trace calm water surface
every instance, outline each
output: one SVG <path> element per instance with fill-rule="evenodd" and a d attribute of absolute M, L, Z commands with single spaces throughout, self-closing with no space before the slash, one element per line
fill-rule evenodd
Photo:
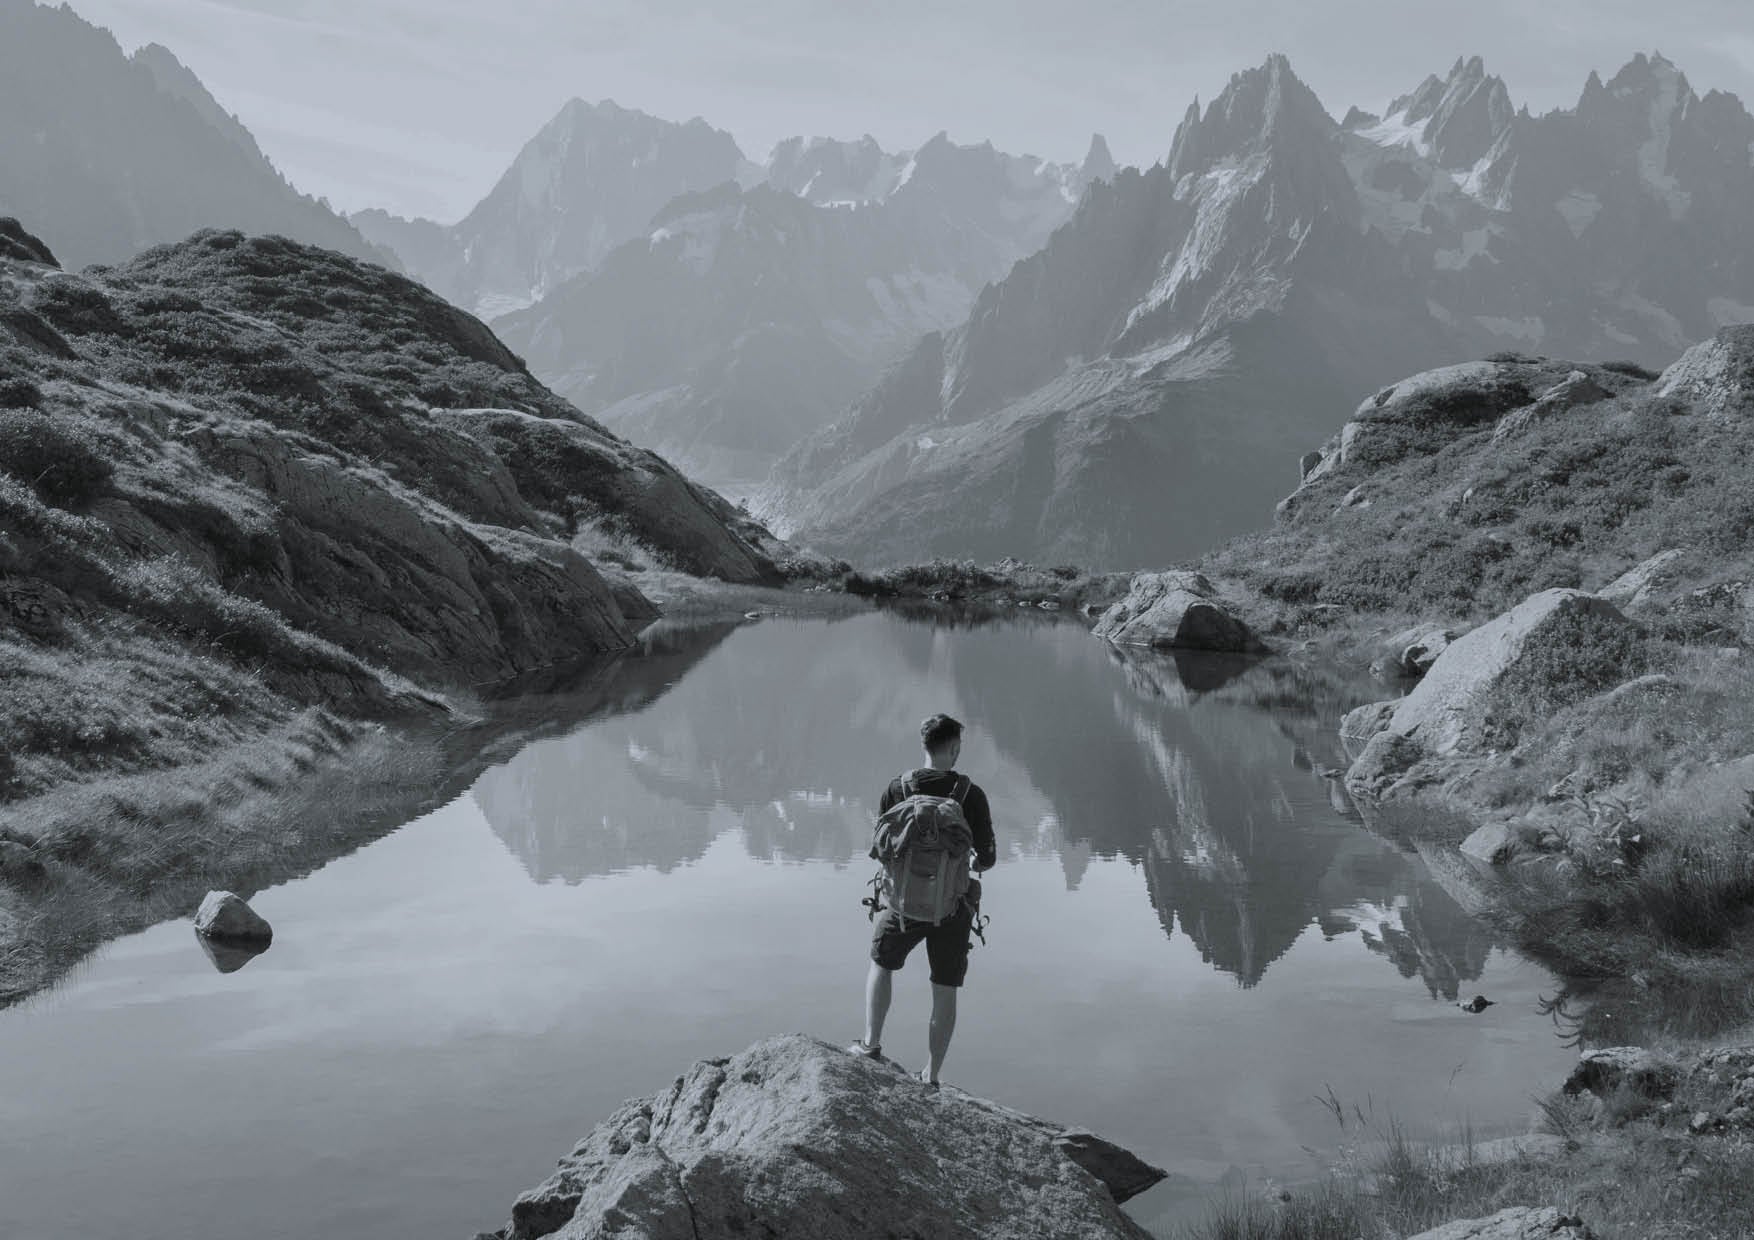
<path fill-rule="evenodd" d="M 946 1075 L 955 1084 L 1030 1111 L 1091 1126 L 1173 1172 L 1131 1209 L 1165 1232 L 1228 1187 L 1305 1178 L 1353 1141 L 1314 1098 L 1322 1092 L 1435 1137 L 1519 1131 L 1572 1058 L 1535 1002 L 1557 985 L 1464 915 L 1417 858 L 1364 831 L 1319 771 L 1341 761 L 1332 739 L 1338 713 L 1364 695 L 1275 664 L 1118 656 L 1078 626 L 1013 621 L 974 627 L 878 615 L 667 632 L 615 669 L 636 708 L 529 746 L 460 799 L 310 876 L 261 892 L 252 902 L 276 927 L 273 948 L 234 973 L 218 972 L 183 921 L 115 941 L 54 990 L 0 1016 L 0 1237 L 466 1237 L 505 1219 L 511 1202 L 621 1099 L 657 1091 L 694 1059 L 792 1029 L 848 1041 L 859 1032 L 868 925 L 860 905 L 868 827 L 887 776 L 914 762 L 917 720 L 943 709 L 970 723 L 961 766 L 989 790 L 1002 856 L 986 887 L 990 946 L 976 948 Z M 885 1044 L 905 1064 L 923 1062 L 928 989 L 922 957 L 900 977 Z M 1477 990 L 1498 1001 L 1480 1017 L 1454 1005 Z"/>

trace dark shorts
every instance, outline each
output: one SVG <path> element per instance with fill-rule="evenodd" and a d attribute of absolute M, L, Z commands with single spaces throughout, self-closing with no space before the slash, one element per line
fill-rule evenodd
<path fill-rule="evenodd" d="M 972 942 L 973 905 L 965 901 L 954 914 L 935 926 L 930 922 L 903 919 L 894 908 L 886 909 L 875 921 L 870 956 L 875 963 L 888 970 L 901 970 L 910 952 L 923 940 L 926 944 L 931 981 L 938 985 L 960 987 L 965 979 Z"/>

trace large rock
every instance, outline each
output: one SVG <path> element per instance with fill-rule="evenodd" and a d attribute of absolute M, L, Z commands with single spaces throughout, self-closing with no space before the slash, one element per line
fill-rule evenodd
<path fill-rule="evenodd" d="M 1754 324 L 1722 328 L 1712 339 L 1692 346 L 1660 376 L 1658 395 L 1677 397 L 1686 401 L 1696 410 L 1717 421 L 1728 421 L 1754 414 Z"/>
<path fill-rule="evenodd" d="M 519 1197 L 502 1238 L 529 1240 L 552 1235 L 561 1240 L 746 1240 L 860 1240 L 875 1235 L 905 1236 L 921 1240 L 1147 1237 L 1117 1204 L 1162 1179 L 1164 1173 L 1088 1133 L 1068 1130 L 947 1088 L 934 1092 L 892 1064 L 858 1058 L 816 1039 L 793 1035 L 760 1041 L 733 1058 L 701 1060 L 659 1095 L 626 1103 L 586 1137 L 543 1184 Z"/>
<path fill-rule="evenodd" d="M 195 928 L 202 936 L 222 942 L 264 944 L 272 939 L 271 925 L 253 910 L 242 898 L 229 891 L 210 891 L 201 902 L 195 918 Z"/>
<path fill-rule="evenodd" d="M 1564 1093 L 1574 1096 L 1587 1092 L 1605 1099 L 1625 1088 L 1651 1098 L 1667 1097 L 1672 1094 L 1681 1077 L 1681 1068 L 1671 1059 L 1646 1047 L 1622 1046 L 1589 1051 L 1583 1055 L 1563 1086 Z"/>
<path fill-rule="evenodd" d="M 1379 642 L 1379 653 L 1370 666 L 1373 673 L 1383 678 L 1417 677 L 1425 674 L 1454 639 L 1454 631 L 1435 624 L 1419 624 L 1396 632 Z"/>
<path fill-rule="evenodd" d="M 1491 822 L 1478 827 L 1463 840 L 1459 847 L 1462 854 L 1489 865 L 1501 864 L 1509 860 L 1517 850 L 1518 844 L 1516 834 L 1509 824 L 1502 822 Z"/>
<path fill-rule="evenodd" d="M 1356 760 L 1370 740 L 1388 727 L 1400 703 L 1400 698 L 1359 706 L 1349 711 L 1343 716 L 1340 727 L 1341 740 L 1348 756 Z"/>
<path fill-rule="evenodd" d="M 1210 582 L 1198 572 L 1174 571 L 1136 574 L 1126 597 L 1105 611 L 1093 629 L 1095 634 L 1117 644 L 1203 650 L 1232 653 L 1258 653 L 1266 648 L 1245 623 L 1230 614 L 1216 598 Z"/>
<path fill-rule="evenodd" d="M 1678 549 L 1670 549 L 1655 554 L 1622 574 L 1597 592 L 1599 596 L 1619 607 L 1637 606 L 1650 601 L 1654 592 L 1669 584 L 1676 577 L 1685 553 Z"/>
<path fill-rule="evenodd" d="M 1578 407 L 1594 404 L 1609 399 L 1612 394 L 1589 374 L 1581 370 L 1572 370 L 1566 378 L 1541 395 L 1534 403 L 1503 416 L 1494 427 L 1492 439 L 1497 442 Z"/>
<path fill-rule="evenodd" d="M 1594 1235 L 1581 1219 L 1564 1214 L 1555 1207 L 1535 1207 L 1517 1206 L 1504 1209 L 1489 1217 L 1455 1221 L 1418 1234 L 1410 1240 L 1589 1240 Z"/>
<path fill-rule="evenodd" d="M 1396 732 L 1416 740 L 1427 753 L 1444 756 L 1480 745 L 1488 702 L 1493 690 L 1528 656 L 1552 643 L 1564 640 L 1568 621 L 1591 615 L 1613 622 L 1628 623 L 1614 605 L 1597 596 L 1566 588 L 1539 592 L 1502 615 L 1458 639 L 1444 651 L 1421 682 L 1400 703 L 1388 725 Z"/>

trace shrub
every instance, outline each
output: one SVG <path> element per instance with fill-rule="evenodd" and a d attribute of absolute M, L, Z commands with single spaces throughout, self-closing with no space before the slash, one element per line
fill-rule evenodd
<path fill-rule="evenodd" d="M 1576 613 L 1557 619 L 1493 690 L 1487 711 L 1489 741 L 1508 748 L 1517 744 L 1526 728 L 1544 721 L 1560 710 L 1640 675 L 1648 667 L 1649 656 L 1640 632 L 1623 621 L 1593 613 Z"/>
<path fill-rule="evenodd" d="M 890 582 L 880 576 L 869 576 L 855 571 L 847 573 L 843 580 L 843 587 L 847 593 L 865 597 L 886 597 L 895 595 L 896 590 Z"/>
<path fill-rule="evenodd" d="M 31 487 L 47 502 L 64 507 L 78 507 L 100 494 L 114 473 L 113 465 L 86 441 L 75 436 L 68 427 L 46 415 L 29 410 L 0 410 L 0 469 Z"/>
<path fill-rule="evenodd" d="M 1658 373 L 1636 362 L 1629 360 L 1615 360 L 1602 363 L 1603 369 L 1645 381 L 1652 381 L 1659 377 Z"/>
<path fill-rule="evenodd" d="M 41 403 L 41 392 L 35 383 L 23 378 L 6 377 L 0 379 L 0 408 L 38 408 Z"/>

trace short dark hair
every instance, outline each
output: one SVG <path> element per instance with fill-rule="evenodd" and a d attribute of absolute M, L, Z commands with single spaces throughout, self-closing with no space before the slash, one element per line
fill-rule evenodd
<path fill-rule="evenodd" d="M 958 740 L 964 729 L 964 725 L 953 717 L 941 713 L 932 715 L 921 723 L 920 732 L 925 749 L 929 752 L 935 752 L 951 742 Z"/>

